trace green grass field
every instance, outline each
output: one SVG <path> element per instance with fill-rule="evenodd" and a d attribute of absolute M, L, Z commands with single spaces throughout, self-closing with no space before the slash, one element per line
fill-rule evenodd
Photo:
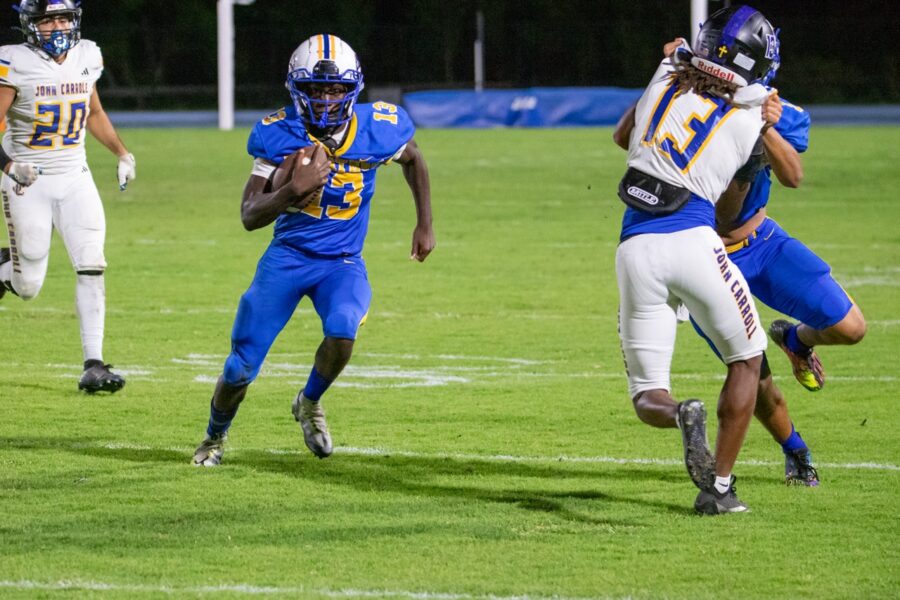
<path fill-rule="evenodd" d="M 220 468 L 197 470 L 188 461 L 204 433 L 212 384 L 228 351 L 233 314 L 272 230 L 246 233 L 239 222 L 239 198 L 251 164 L 244 151 L 246 131 L 125 130 L 121 133 L 138 159 L 138 178 L 125 194 L 114 187 L 114 159 L 94 142 L 88 150 L 108 215 L 106 358 L 129 378 L 117 395 L 85 396 L 75 390 L 82 360 L 73 300 L 74 278 L 62 245 L 54 239 L 50 269 L 42 295 L 27 304 L 9 295 L 0 302 L 0 338 L 4 365 L 0 396 L 0 597 L 213 597 L 406 598 L 448 600 L 499 598 L 900 598 L 900 447 L 895 389 L 898 379 L 900 255 L 900 128 L 815 128 L 801 190 L 775 189 L 771 215 L 825 258 L 868 316 L 869 334 L 860 346 L 820 348 L 829 383 L 815 395 L 795 384 L 784 356 L 773 347 L 772 365 L 797 425 L 814 452 L 823 482 L 817 490 L 784 486 L 782 451 L 754 421 L 737 468 L 739 496 L 753 508 L 750 514 L 702 519 L 691 510 L 696 491 L 683 469 L 678 431 L 653 429 L 637 421 L 628 398 L 616 331 L 614 257 L 622 206 L 614 194 L 625 156 L 611 141 L 611 130 L 422 131 L 417 137 L 431 167 L 437 249 L 424 265 L 408 260 L 414 210 L 399 167 L 383 169 L 365 252 L 375 299 L 349 368 L 324 399 L 337 452 L 323 462 L 306 452 L 289 403 L 304 382 L 322 329 L 307 300 L 278 340 L 231 429 L 231 445 Z M 676 397 L 701 397 L 713 413 L 724 369 L 688 326 L 681 326 L 673 371 Z M 776 315 L 762 308 L 766 324 Z"/>

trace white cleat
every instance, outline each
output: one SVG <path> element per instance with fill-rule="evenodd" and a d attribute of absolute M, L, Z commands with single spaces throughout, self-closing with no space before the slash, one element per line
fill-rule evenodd
<path fill-rule="evenodd" d="M 319 402 L 314 402 L 305 397 L 301 391 L 292 403 L 292 412 L 296 421 L 300 424 L 305 443 L 312 453 L 321 459 L 330 456 L 333 452 L 331 437 L 328 430 L 324 412 Z"/>
<path fill-rule="evenodd" d="M 227 432 L 218 435 L 206 437 L 196 450 L 191 463 L 196 467 L 214 467 L 220 465 L 224 451 L 224 447 L 227 440 Z"/>

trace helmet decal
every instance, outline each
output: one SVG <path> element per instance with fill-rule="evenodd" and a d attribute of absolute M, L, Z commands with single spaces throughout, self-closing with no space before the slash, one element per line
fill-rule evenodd
<path fill-rule="evenodd" d="M 715 77 L 743 86 L 758 82 L 766 83 L 772 79 L 780 61 L 780 44 L 777 31 L 760 12 L 748 6 L 733 6 L 718 10 L 703 23 L 693 47 L 692 65 Z"/>

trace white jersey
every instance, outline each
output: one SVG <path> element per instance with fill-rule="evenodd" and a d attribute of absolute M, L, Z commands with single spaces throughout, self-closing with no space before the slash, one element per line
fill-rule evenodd
<path fill-rule="evenodd" d="M 103 72 L 103 62 L 99 47 L 92 41 L 82 40 L 68 52 L 65 61 L 60 65 L 45 53 L 26 44 L 0 46 L 0 85 L 16 88 L 16 97 L 8 113 L 8 129 L 2 141 L 3 150 L 14 160 L 36 163 L 47 174 L 59 174 L 83 167 L 86 163 L 84 144 L 85 128 L 95 83 Z"/>
<path fill-rule="evenodd" d="M 738 92 L 736 102 L 740 102 L 740 106 L 731 104 L 722 99 L 692 93 L 678 94 L 668 74 L 675 71 L 670 59 L 665 59 L 660 65 L 651 82 L 637 103 L 635 111 L 635 126 L 632 132 L 629 146 L 628 165 L 668 183 L 682 187 L 715 204 L 732 180 L 735 173 L 749 158 L 762 126 L 761 106 L 767 95 L 765 88 L 758 84 L 745 87 Z"/>

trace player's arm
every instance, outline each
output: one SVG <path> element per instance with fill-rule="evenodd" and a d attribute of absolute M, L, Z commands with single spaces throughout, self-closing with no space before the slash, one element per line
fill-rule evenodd
<path fill-rule="evenodd" d="M 118 158 L 117 175 L 118 182 L 121 190 L 125 190 L 128 182 L 136 178 L 136 165 L 134 157 L 127 149 L 117 133 L 101 103 L 98 91 L 94 89 L 90 99 L 90 109 L 87 124 L 88 131 Z"/>
<path fill-rule="evenodd" d="M 20 194 L 24 191 L 21 189 L 28 186 L 35 182 L 41 171 L 40 167 L 32 163 L 13 160 L 0 146 L 0 169 L 12 179 L 17 184 L 15 191 Z M 10 86 L 4 85 L 0 85 L 0 120 L 6 118 L 9 110 L 15 100 L 17 94 L 17 90 Z"/>
<path fill-rule="evenodd" d="M 735 222 L 739 215 L 746 197 L 758 174 L 765 167 L 765 160 L 764 145 L 761 134 L 755 143 L 748 159 L 744 165 L 738 169 L 729 185 L 716 204 L 716 228 L 719 235 L 723 236 L 734 230 Z"/>
<path fill-rule="evenodd" d="M 765 153 L 774 173 L 781 184 L 787 187 L 795 188 L 799 187 L 803 179 L 803 167 L 800 155 L 793 146 L 778 133 L 774 128 L 770 128 L 762 136 L 765 148 Z"/>
<path fill-rule="evenodd" d="M 803 178 L 803 169 L 802 162 L 799 152 L 786 140 L 779 133 L 774 126 L 780 119 L 783 111 L 783 106 L 777 92 L 769 95 L 762 107 L 762 113 L 764 121 L 762 140 L 764 144 L 766 157 L 780 183 L 787 187 L 798 188 Z"/>
<path fill-rule="evenodd" d="M 631 105 L 620 118 L 613 133 L 613 139 L 616 144 L 624 150 L 628 150 L 630 138 L 632 131 L 635 126 L 635 115 L 637 102 Z M 663 45 L 663 54 L 665 58 L 671 58 L 679 48 L 689 49 L 687 42 L 684 38 L 679 37 Z"/>
<path fill-rule="evenodd" d="M 270 182 L 274 174 L 269 178 L 253 174 L 249 178 L 244 189 L 241 205 L 241 221 L 246 230 L 250 231 L 264 227 L 271 223 L 290 206 L 295 206 L 298 198 L 305 198 L 322 187 L 327 183 L 330 166 L 324 151 L 317 144 L 302 149 L 286 158 L 281 168 L 289 169 L 290 177 L 275 190 L 271 189 Z"/>
<path fill-rule="evenodd" d="M 716 227 L 717 233 L 723 237 L 735 229 L 735 223 L 742 209 L 743 203 L 752 184 L 752 181 L 745 181 L 735 178 L 730 183 L 726 190 L 720 198 L 715 207 L 716 219 Z"/>
<path fill-rule="evenodd" d="M 421 262 L 425 260 L 435 246 L 435 238 L 432 226 L 432 221 L 429 174 L 426 162 L 415 141 L 411 139 L 407 144 L 402 153 L 396 160 L 402 167 L 404 176 L 411 190 L 416 210 L 417 220 L 412 239 L 411 258 Z"/>
<path fill-rule="evenodd" d="M 635 126 L 635 120 L 636 102 L 629 107 L 619 120 L 613 134 L 613 139 L 615 143 L 623 149 L 628 150 L 629 146 L 629 142 L 632 131 Z"/>

